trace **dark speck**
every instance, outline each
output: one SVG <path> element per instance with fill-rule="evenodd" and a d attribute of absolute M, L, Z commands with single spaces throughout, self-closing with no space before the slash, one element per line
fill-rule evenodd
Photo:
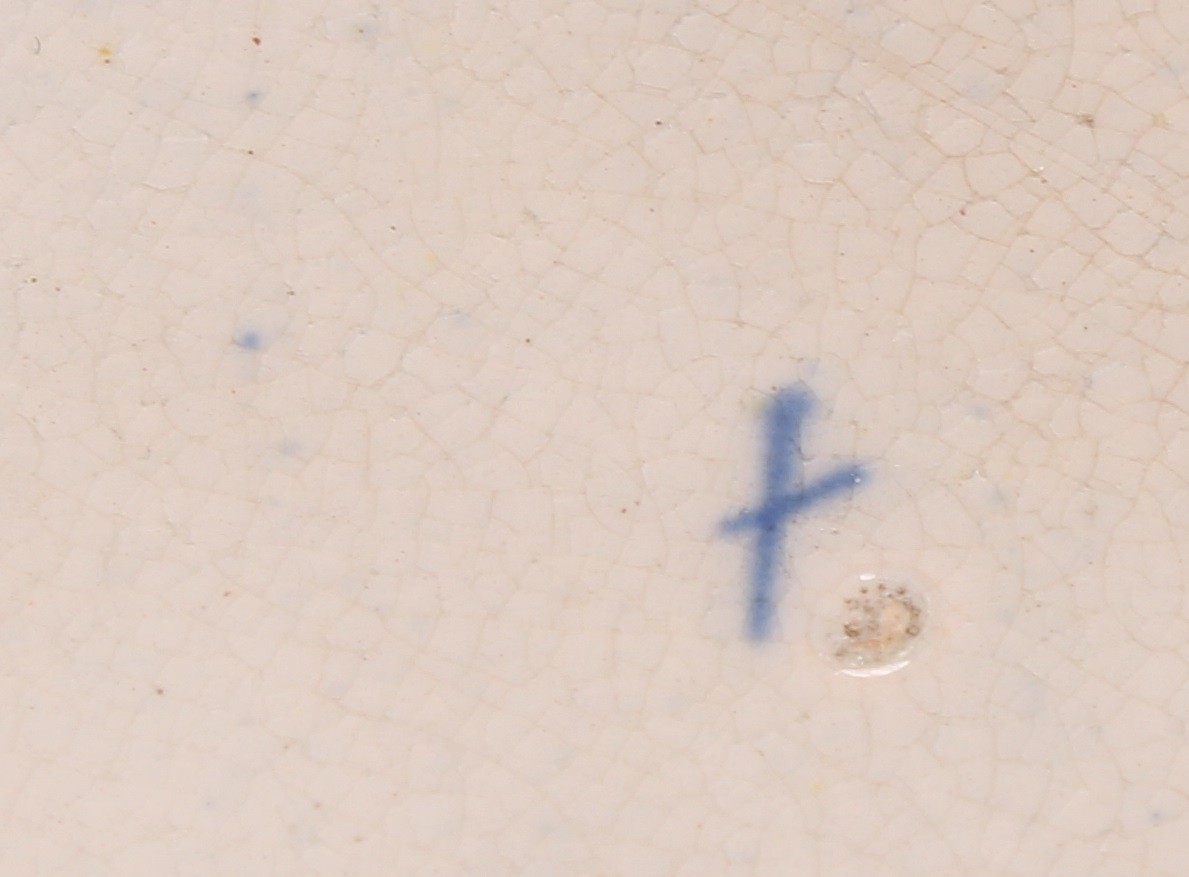
<path fill-rule="evenodd" d="M 258 46 L 261 44 L 261 40 L 259 36 L 254 36 L 251 38 L 253 43 Z"/>

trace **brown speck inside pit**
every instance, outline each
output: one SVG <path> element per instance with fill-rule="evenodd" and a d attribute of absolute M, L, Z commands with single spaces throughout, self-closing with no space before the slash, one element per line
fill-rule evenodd
<path fill-rule="evenodd" d="M 904 654 L 921 633 L 923 620 L 923 608 L 919 601 L 904 587 L 881 583 L 860 587 L 857 595 L 844 600 L 845 611 L 841 631 L 841 639 L 836 641 L 835 657 L 850 667 L 871 667 L 893 661 Z"/>

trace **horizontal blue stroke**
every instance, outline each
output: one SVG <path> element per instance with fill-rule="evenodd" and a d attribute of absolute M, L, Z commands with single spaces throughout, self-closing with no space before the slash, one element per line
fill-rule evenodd
<path fill-rule="evenodd" d="M 810 485 L 804 485 L 801 470 L 801 435 L 804 424 L 813 406 L 812 398 L 805 390 L 786 388 L 777 392 L 765 410 L 764 486 L 759 507 L 737 513 L 722 522 L 722 532 L 731 534 L 752 530 L 756 531 L 747 622 L 748 637 L 753 641 L 762 641 L 770 635 L 774 615 L 776 578 L 787 525 L 792 517 L 836 494 L 852 489 L 866 477 L 866 468 L 857 464 L 842 467 Z"/>

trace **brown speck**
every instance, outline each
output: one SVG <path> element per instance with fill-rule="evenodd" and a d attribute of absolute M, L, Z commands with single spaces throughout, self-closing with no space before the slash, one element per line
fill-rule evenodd
<path fill-rule="evenodd" d="M 258 46 L 261 45 L 261 40 L 259 36 L 254 36 L 251 38 L 253 43 Z"/>
<path fill-rule="evenodd" d="M 164 689 L 161 687 L 156 687 L 155 691 L 158 696 L 159 694 L 159 696 L 164 694 Z"/>
<path fill-rule="evenodd" d="M 887 584 L 881 583 L 872 590 L 864 586 L 859 589 L 862 598 L 843 601 L 850 615 L 841 626 L 843 638 L 836 648 L 835 657 L 852 667 L 869 667 L 886 663 L 902 655 L 921 632 L 922 607 L 903 586 L 889 588 Z"/>

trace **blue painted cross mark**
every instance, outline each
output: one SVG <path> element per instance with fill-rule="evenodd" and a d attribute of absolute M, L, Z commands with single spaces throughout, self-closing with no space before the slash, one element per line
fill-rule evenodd
<path fill-rule="evenodd" d="M 771 631 L 775 602 L 775 581 L 788 519 L 805 509 L 841 491 L 852 488 L 863 479 L 866 470 L 860 465 L 845 466 L 807 486 L 803 485 L 801 471 L 801 430 L 813 405 L 811 396 L 802 389 L 782 389 L 772 399 L 765 413 L 764 489 L 759 507 L 736 514 L 724 521 L 722 527 L 726 534 L 755 529 L 756 545 L 752 571 L 747 623 L 748 635 L 754 641 L 765 640 Z"/>

